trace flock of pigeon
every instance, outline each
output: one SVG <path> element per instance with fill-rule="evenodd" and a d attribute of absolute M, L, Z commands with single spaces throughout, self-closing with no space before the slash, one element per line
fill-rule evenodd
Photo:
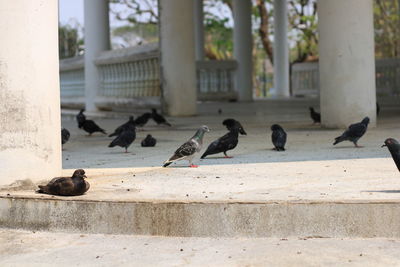
<path fill-rule="evenodd" d="M 78 195 L 82 195 L 88 190 L 90 186 L 88 182 L 84 180 L 86 178 L 84 170 L 78 169 L 73 173 L 72 177 L 57 177 L 53 179 L 45 186 L 39 186 L 38 193 L 42 193 L 65 196 Z M 154 108 L 151 113 L 145 113 L 136 119 L 131 116 L 128 121 L 117 128 L 109 137 L 116 137 L 109 145 L 109 147 L 117 146 L 124 147 L 126 152 L 131 143 L 136 139 L 136 126 L 143 127 L 151 117 L 156 123 L 171 126 L 162 115 L 158 114 Z M 243 135 L 247 134 L 240 122 L 234 119 L 226 119 L 223 122 L 229 132 L 211 143 L 201 157 L 203 159 L 210 155 L 221 153 L 227 158 L 231 158 L 226 152 L 233 149 L 237 146 L 239 134 Z M 208 127 L 203 124 L 196 132 L 193 137 L 179 147 L 169 159 L 164 162 L 163 167 L 166 167 L 176 161 L 183 160 L 189 160 L 189 167 L 199 167 L 193 164 L 193 159 L 196 154 L 201 151 L 203 143 L 203 137 L 205 133 L 210 131 Z M 366 117 L 360 122 L 352 124 L 339 136 L 335 138 L 333 145 L 346 141 L 354 142 L 355 147 L 359 147 L 357 142 L 366 132 L 370 119 Z M 274 123 L 271 127 L 272 133 L 271 138 L 275 151 L 284 151 L 287 138 L 287 134 L 281 126 Z M 107 133 L 92 120 L 87 120 L 82 109 L 76 117 L 78 123 L 78 127 L 91 134 L 95 132 L 100 132 L 104 134 Z M 400 145 L 394 138 L 387 138 L 382 147 L 387 146 L 398 169 L 400 172 Z M 142 146 L 152 147 L 156 145 L 156 139 L 148 135 L 141 143 Z M 314 123 L 321 123 L 321 115 L 310 106 L 310 115 Z M 64 127 L 62 130 L 62 144 L 68 141 L 70 134 Z"/>

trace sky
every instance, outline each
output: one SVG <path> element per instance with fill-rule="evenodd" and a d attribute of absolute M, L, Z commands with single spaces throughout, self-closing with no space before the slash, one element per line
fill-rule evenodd
<path fill-rule="evenodd" d="M 79 24 L 83 26 L 83 22 L 84 18 L 83 13 L 83 0 L 59 0 L 59 19 L 61 24 L 74 23 L 77 21 Z"/>

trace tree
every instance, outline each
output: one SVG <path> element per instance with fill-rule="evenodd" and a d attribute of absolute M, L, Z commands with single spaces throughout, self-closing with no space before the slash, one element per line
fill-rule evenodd
<path fill-rule="evenodd" d="M 375 53 L 378 58 L 383 58 L 400 57 L 400 0 L 374 0 L 374 18 L 375 40 Z"/>
<path fill-rule="evenodd" d="M 79 38 L 78 33 L 78 28 L 75 28 L 70 25 L 60 25 L 59 28 L 59 59 L 77 56 L 81 50 L 81 48 L 83 44 L 83 39 Z"/>

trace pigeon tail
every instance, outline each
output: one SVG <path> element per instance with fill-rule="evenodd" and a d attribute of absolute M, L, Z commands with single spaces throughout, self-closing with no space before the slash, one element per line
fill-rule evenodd
<path fill-rule="evenodd" d="M 203 159 L 209 154 L 204 153 L 200 158 Z"/>
<path fill-rule="evenodd" d="M 170 127 L 173 125 L 169 124 L 171 123 L 165 122 L 163 123 L 161 123 Z"/>
<path fill-rule="evenodd" d="M 100 129 L 100 132 L 106 135 L 107 135 L 106 131 L 104 129 Z"/>
<path fill-rule="evenodd" d="M 40 193 L 48 193 L 47 190 L 47 186 L 38 185 L 39 189 L 35 192 Z"/>
<path fill-rule="evenodd" d="M 341 136 L 339 136 L 335 138 L 335 142 L 332 144 L 335 145 L 343 141 L 344 141 L 344 139 L 343 135 Z"/>
<path fill-rule="evenodd" d="M 172 161 L 168 161 L 164 163 L 163 167 L 166 167 L 170 165 L 171 163 L 172 165 Z"/>

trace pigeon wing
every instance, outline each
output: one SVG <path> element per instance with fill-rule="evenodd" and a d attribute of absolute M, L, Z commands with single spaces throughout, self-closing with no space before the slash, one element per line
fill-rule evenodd
<path fill-rule="evenodd" d="M 174 154 L 169 160 L 169 161 L 173 161 L 186 157 L 193 155 L 198 147 L 198 144 L 192 140 L 190 140 L 182 145 L 176 150 Z"/>

